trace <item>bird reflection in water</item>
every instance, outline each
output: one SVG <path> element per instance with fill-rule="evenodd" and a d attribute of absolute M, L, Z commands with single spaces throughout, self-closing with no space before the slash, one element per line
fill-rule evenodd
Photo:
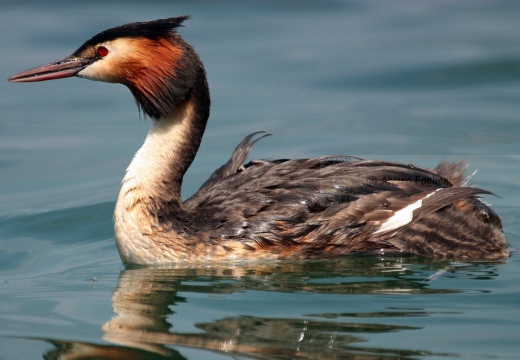
<path fill-rule="evenodd" d="M 315 293 L 345 294 L 345 308 L 348 309 L 349 294 L 387 294 L 408 292 L 413 294 L 452 293 L 458 291 L 431 288 L 426 276 L 440 268 L 438 264 L 429 269 L 427 264 L 421 264 L 428 269 L 423 280 L 417 280 L 417 267 L 410 271 L 397 260 L 386 263 L 367 265 L 361 264 L 350 266 L 347 260 L 254 266 L 250 264 L 246 267 L 227 266 L 202 268 L 128 268 L 121 273 L 118 285 L 113 294 L 113 308 L 116 315 L 103 325 L 104 340 L 116 345 L 92 344 L 77 342 L 49 340 L 55 347 L 44 355 L 46 359 L 184 359 L 183 350 L 174 347 L 184 347 L 256 359 L 334 359 L 347 357 L 351 359 L 405 359 L 432 354 L 427 351 L 373 348 L 367 347 L 366 343 L 372 335 L 400 331 L 421 329 L 413 326 L 393 325 L 383 320 L 388 318 L 418 316 L 430 316 L 432 312 L 422 309 L 392 309 L 370 313 L 327 313 L 309 314 L 295 318 L 279 318 L 252 316 L 238 316 L 222 318 L 214 321 L 193 324 L 200 331 L 182 332 L 174 331 L 175 308 L 190 300 L 178 294 L 196 293 L 227 296 L 240 291 L 308 292 Z M 364 323 L 362 318 L 371 318 L 371 323 Z M 494 269 L 491 265 L 489 276 L 493 276 Z M 326 281 L 335 277 L 335 283 Z M 382 319 L 375 324 L 373 318 Z M 345 282 L 336 282 L 341 277 Z M 445 356 L 450 354 L 435 354 Z"/>

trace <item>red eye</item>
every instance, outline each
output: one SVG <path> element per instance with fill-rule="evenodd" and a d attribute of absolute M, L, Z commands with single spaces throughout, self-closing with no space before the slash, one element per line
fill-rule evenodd
<path fill-rule="evenodd" d="M 97 54 L 101 57 L 106 57 L 104 56 L 108 55 L 109 51 L 106 47 L 102 46 L 99 46 L 97 49 Z"/>

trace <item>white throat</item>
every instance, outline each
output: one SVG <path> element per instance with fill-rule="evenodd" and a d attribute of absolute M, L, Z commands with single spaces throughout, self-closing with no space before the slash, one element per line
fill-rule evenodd
<path fill-rule="evenodd" d="M 191 102 L 186 101 L 178 105 L 172 114 L 154 122 L 142 147 L 138 150 L 126 171 L 115 209 L 114 217 L 116 241 L 123 261 L 138 262 L 134 257 L 140 251 L 135 251 L 136 248 L 147 248 L 151 245 L 149 237 L 153 233 L 152 226 L 158 222 L 152 214 L 165 202 L 172 200 L 180 202 L 180 183 L 183 174 L 175 173 L 176 167 L 183 155 L 181 151 L 182 145 L 186 139 L 190 124 L 190 119 L 193 110 Z M 180 182 L 175 184 L 175 180 Z"/>
<path fill-rule="evenodd" d="M 154 122 L 149 132 L 143 145 L 136 153 L 133 159 L 127 169 L 122 183 L 122 187 L 119 199 L 120 200 L 124 190 L 129 191 L 139 188 L 146 192 L 146 197 L 166 196 L 162 191 L 167 182 L 174 179 L 168 178 L 171 174 L 171 169 L 183 154 L 180 151 L 182 141 L 186 136 L 189 125 L 189 119 L 192 110 L 191 103 L 185 103 L 179 105 L 173 113 L 166 117 Z M 172 197 L 177 194 L 169 194 Z"/>

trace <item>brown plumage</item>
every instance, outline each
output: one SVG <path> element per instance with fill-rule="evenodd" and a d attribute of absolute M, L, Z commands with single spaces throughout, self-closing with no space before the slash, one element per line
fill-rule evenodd
<path fill-rule="evenodd" d="M 210 100 L 204 67 L 198 56 L 176 31 L 186 16 L 125 25 L 104 31 L 90 39 L 70 56 L 56 62 L 23 72 L 10 78 L 14 82 L 36 81 L 78 76 L 94 80 L 123 83 L 130 89 L 143 112 L 155 120 L 146 140 L 128 168 L 117 203 L 114 217 L 116 238 L 121 257 L 126 262 L 147 264 L 180 261 L 322 258 L 361 253 L 411 254 L 439 258 L 487 259 L 496 260 L 507 258 L 509 254 L 499 217 L 477 197 L 491 192 L 466 186 L 464 163 L 442 163 L 432 172 L 409 165 L 339 156 L 331 156 L 308 159 L 256 160 L 244 163 L 252 146 L 266 135 L 250 134 L 238 145 L 230 160 L 214 172 L 197 193 L 183 203 L 180 196 L 183 175 L 195 157 L 209 116 Z"/>

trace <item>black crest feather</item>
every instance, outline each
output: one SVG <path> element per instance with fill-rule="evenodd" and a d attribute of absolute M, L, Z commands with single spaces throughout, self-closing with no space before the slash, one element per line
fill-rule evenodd
<path fill-rule="evenodd" d="M 181 26 L 184 21 L 190 18 L 190 16 L 181 16 L 156 20 L 145 22 L 136 22 L 123 25 L 105 30 L 95 35 L 74 52 L 75 55 L 79 54 L 89 46 L 123 37 L 145 37 L 153 39 L 168 35 L 177 28 Z"/>

